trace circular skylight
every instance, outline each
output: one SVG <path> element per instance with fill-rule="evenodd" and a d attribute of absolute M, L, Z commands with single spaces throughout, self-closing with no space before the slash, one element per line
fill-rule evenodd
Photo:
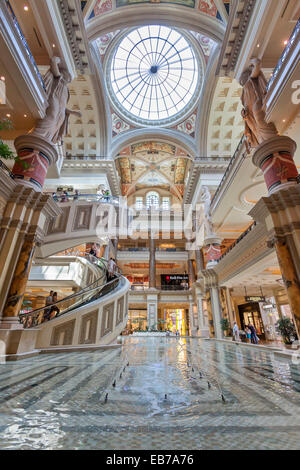
<path fill-rule="evenodd" d="M 110 86 L 114 95 L 114 102 L 122 105 L 125 115 L 142 124 L 159 124 L 184 113 L 191 101 L 195 101 L 195 93 L 199 80 L 199 68 L 197 59 L 193 49 L 186 38 L 179 31 L 163 26 L 150 25 L 132 31 L 123 38 L 116 49 L 110 63 Z"/>

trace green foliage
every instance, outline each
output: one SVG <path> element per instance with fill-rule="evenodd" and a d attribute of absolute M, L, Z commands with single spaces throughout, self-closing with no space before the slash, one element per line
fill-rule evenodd
<path fill-rule="evenodd" d="M 295 327 L 293 323 L 289 318 L 285 317 L 282 318 L 277 321 L 277 326 L 280 333 L 283 339 L 284 343 L 289 345 L 293 343 L 292 339 L 297 337 L 296 331 Z"/>
<path fill-rule="evenodd" d="M 220 322 L 222 330 L 225 331 L 229 331 L 230 329 L 230 324 L 228 319 L 226 318 L 222 318 Z"/>
<path fill-rule="evenodd" d="M 14 159 L 15 157 L 14 153 L 10 150 L 9 146 L 6 144 L 0 139 L 0 158 L 7 159 Z M 7 119 L 3 119 L 1 120 L 0 121 L 0 131 L 4 130 L 8 130 L 12 129 L 13 126 L 11 121 Z"/>

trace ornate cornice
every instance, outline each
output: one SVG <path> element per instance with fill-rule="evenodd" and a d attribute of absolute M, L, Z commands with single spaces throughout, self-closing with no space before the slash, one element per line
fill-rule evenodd
<path fill-rule="evenodd" d="M 89 66 L 89 54 L 81 13 L 81 9 L 78 0 L 58 0 L 58 4 L 60 9 L 71 51 L 77 69 L 83 74 Z"/>
<path fill-rule="evenodd" d="M 225 74 L 227 77 L 235 69 L 248 28 L 253 11 L 257 0 L 235 0 L 232 4 L 226 33 L 223 44 L 217 69 L 217 74 Z"/>

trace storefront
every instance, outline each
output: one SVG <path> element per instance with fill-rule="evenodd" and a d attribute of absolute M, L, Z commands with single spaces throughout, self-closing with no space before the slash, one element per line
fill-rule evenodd
<path fill-rule="evenodd" d="M 162 274 L 161 277 L 161 289 L 164 290 L 185 290 L 189 288 L 189 276 L 185 274 Z"/>
<path fill-rule="evenodd" d="M 146 308 L 142 309 L 129 309 L 128 314 L 128 321 L 126 329 L 130 331 L 146 331 L 147 327 L 147 310 Z"/>
<path fill-rule="evenodd" d="M 257 336 L 262 340 L 266 339 L 264 326 L 261 314 L 260 307 L 258 302 L 249 302 L 249 303 L 238 305 L 239 315 L 240 319 L 241 329 L 244 330 L 247 325 L 252 324 L 255 328 Z"/>
<path fill-rule="evenodd" d="M 186 318 L 186 310 L 184 309 L 164 309 L 164 318 L 165 330 L 168 330 L 174 333 L 176 333 L 178 330 L 181 336 L 185 336 L 186 334 L 187 329 Z"/>

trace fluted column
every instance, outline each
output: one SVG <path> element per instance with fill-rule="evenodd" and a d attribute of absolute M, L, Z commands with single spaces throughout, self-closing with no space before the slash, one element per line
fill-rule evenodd
<path fill-rule="evenodd" d="M 276 238 L 276 237 L 269 243 L 275 247 L 276 251 L 278 260 L 284 283 L 286 289 L 289 302 L 292 311 L 294 315 L 296 325 L 298 333 L 300 332 L 300 288 L 299 281 L 292 257 L 287 243 L 284 239 Z"/>
<path fill-rule="evenodd" d="M 9 291 L 6 303 L 3 312 L 3 318 L 12 317 L 17 317 L 22 305 L 24 295 L 26 288 L 31 267 L 36 243 L 34 237 L 29 236 L 25 238 L 14 273 L 12 282 Z"/>
<path fill-rule="evenodd" d="M 195 250 L 196 268 L 197 274 L 204 269 L 204 263 L 203 254 L 201 249 L 197 249 Z"/>
<path fill-rule="evenodd" d="M 297 146 L 293 140 L 286 136 L 278 136 L 264 142 L 255 149 L 252 160 L 254 164 L 262 170 L 269 193 L 268 197 L 262 198 L 249 213 L 256 221 L 264 222 L 270 235 L 269 245 L 275 248 L 289 302 L 295 321 L 298 332 L 300 332 L 300 276 L 299 271 L 300 249 L 300 239 L 298 227 L 300 223 L 300 191 L 298 183 L 298 171 L 293 159 Z"/>
<path fill-rule="evenodd" d="M 195 283 L 196 279 L 194 266 L 193 261 L 190 256 L 191 256 L 189 251 L 188 267 L 189 283 L 190 288 L 194 283 Z"/>
<path fill-rule="evenodd" d="M 119 238 L 117 237 L 116 237 L 113 242 L 115 257 L 115 261 L 117 261 L 118 249 Z"/>
<path fill-rule="evenodd" d="M 155 247 L 155 240 L 151 233 L 150 235 L 149 242 L 149 287 L 152 288 L 156 288 L 156 259 L 155 252 L 156 248 Z"/>

